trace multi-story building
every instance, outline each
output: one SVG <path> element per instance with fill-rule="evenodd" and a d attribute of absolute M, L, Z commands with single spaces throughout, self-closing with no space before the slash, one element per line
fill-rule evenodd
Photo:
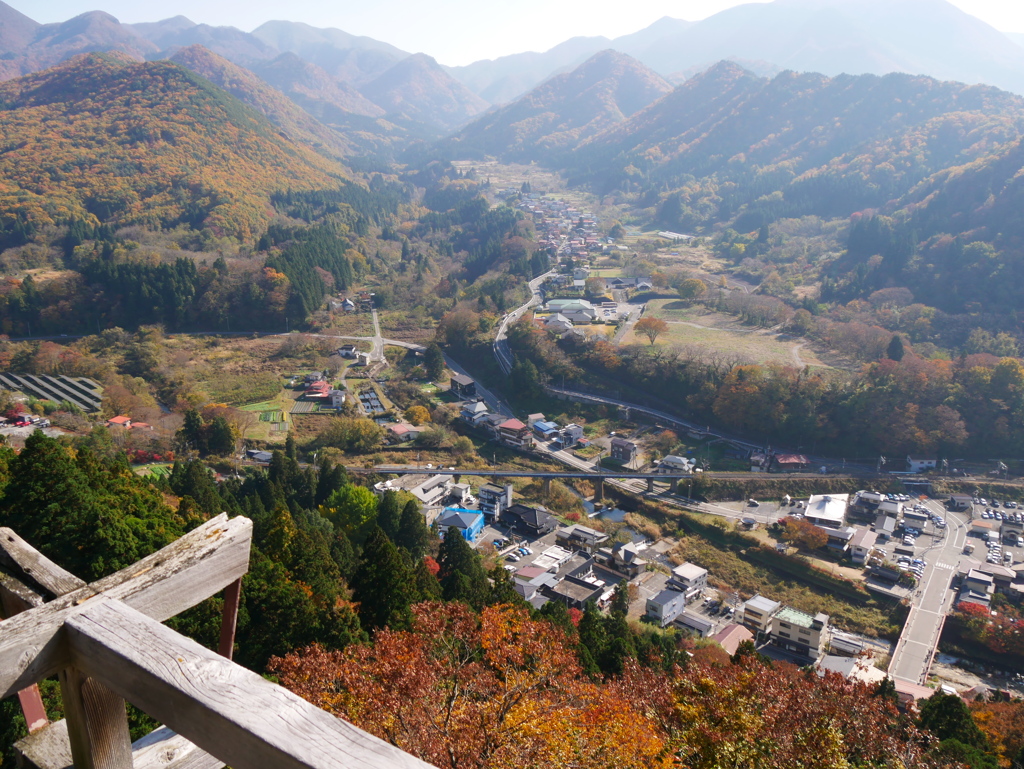
<path fill-rule="evenodd" d="M 533 444 L 533 439 L 531 431 L 529 427 L 517 419 L 512 418 L 503 421 L 497 425 L 495 430 L 497 439 L 506 445 L 518 448 L 530 448 Z"/>
<path fill-rule="evenodd" d="M 479 489 L 477 494 L 479 507 L 487 519 L 491 520 L 500 518 L 503 510 L 512 506 L 512 484 L 507 484 L 504 488 L 491 484 L 484 484 Z"/>
<path fill-rule="evenodd" d="M 772 616 L 780 609 L 781 603 L 767 598 L 758 594 L 746 601 L 743 605 L 740 621 L 757 633 L 768 633 L 770 629 Z"/>
<path fill-rule="evenodd" d="M 672 569 L 672 573 L 667 583 L 667 587 L 681 591 L 686 595 L 688 602 L 699 596 L 707 587 L 708 570 L 691 563 L 687 562 Z"/>
<path fill-rule="evenodd" d="M 634 462 L 638 454 L 638 446 L 633 442 L 617 436 L 611 439 L 610 444 L 610 457 L 624 465 L 628 465 Z"/>
<path fill-rule="evenodd" d="M 829 616 L 820 612 L 813 616 L 790 607 L 786 607 L 781 609 L 772 616 L 770 628 L 770 639 L 772 643 L 782 648 L 813 660 L 817 659 L 822 655 L 829 628 Z"/>

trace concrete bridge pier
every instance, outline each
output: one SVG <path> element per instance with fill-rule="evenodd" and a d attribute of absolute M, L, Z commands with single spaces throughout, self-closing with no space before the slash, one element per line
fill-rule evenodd
<path fill-rule="evenodd" d="M 603 502 L 604 498 L 604 478 L 596 478 L 594 481 L 594 486 L 595 490 L 594 497 L 594 502 Z"/>
<path fill-rule="evenodd" d="M 551 477 L 544 477 L 542 480 L 542 491 L 545 496 L 549 495 L 551 490 Z"/>
<path fill-rule="evenodd" d="M 679 480 L 677 477 L 673 477 L 670 482 L 670 491 L 673 495 L 678 493 L 678 486 Z"/>
<path fill-rule="evenodd" d="M 655 490 L 654 482 L 655 484 L 654 478 L 647 478 L 647 492 L 652 494 Z"/>

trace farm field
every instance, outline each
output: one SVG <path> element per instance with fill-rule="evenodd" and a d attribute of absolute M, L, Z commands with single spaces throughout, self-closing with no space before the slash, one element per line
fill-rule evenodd
<path fill-rule="evenodd" d="M 283 443 L 291 424 L 289 414 L 295 402 L 294 396 L 297 392 L 282 389 L 277 397 L 273 399 L 241 407 L 241 411 L 253 412 L 257 418 L 247 430 L 244 437 L 248 439 L 279 443 Z"/>
<path fill-rule="evenodd" d="M 721 355 L 733 355 L 744 362 L 798 366 L 827 367 L 804 340 L 766 330 L 743 325 L 730 315 L 705 311 L 700 307 L 689 307 L 679 300 L 659 299 L 648 303 L 647 316 L 659 318 L 669 323 L 669 330 L 657 338 L 658 345 L 669 345 L 706 347 Z M 647 339 L 631 330 L 623 340 L 623 344 L 647 344 Z"/>

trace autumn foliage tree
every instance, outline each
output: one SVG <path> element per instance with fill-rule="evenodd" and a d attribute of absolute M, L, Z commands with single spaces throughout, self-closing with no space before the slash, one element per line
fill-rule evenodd
<path fill-rule="evenodd" d="M 272 662 L 271 667 L 282 683 L 304 698 L 442 769 L 497 767 L 653 767 L 669 765 L 657 727 L 635 703 L 611 687 L 599 685 L 582 676 L 573 648 L 566 636 L 546 622 L 530 619 L 526 610 L 504 605 L 488 607 L 478 617 L 462 603 L 426 603 L 415 606 L 411 631 L 380 630 L 372 646 L 352 646 L 341 652 L 330 652 L 315 646 Z"/>
<path fill-rule="evenodd" d="M 783 522 L 785 539 L 808 550 L 813 550 L 823 547 L 828 541 L 828 535 L 824 530 L 805 519 L 788 517 Z"/>
<path fill-rule="evenodd" d="M 649 344 L 653 345 L 659 336 L 667 331 L 669 327 L 666 321 L 658 318 L 648 316 L 637 321 L 634 327 L 635 333 L 648 339 Z"/>

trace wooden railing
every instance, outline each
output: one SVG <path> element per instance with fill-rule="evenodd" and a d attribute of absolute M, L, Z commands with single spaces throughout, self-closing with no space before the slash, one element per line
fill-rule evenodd
<path fill-rule="evenodd" d="M 240 581 L 248 567 L 252 525 L 248 518 L 219 515 L 170 545 L 119 572 L 89 584 L 58 567 L 8 529 L 0 528 L 0 598 L 6 620 L 0 623 L 0 699 L 18 693 L 31 733 L 16 745 L 20 766 L 41 769 L 123 769 L 160 767 L 164 769 L 265 768 L 380 769 L 384 767 L 423 769 L 427 764 L 325 712 L 230 660 Z M 160 624 L 222 590 L 226 593 L 220 655 Z M 55 674 L 59 676 L 66 720 L 48 723 L 36 683 Z M 130 743 L 124 702 L 128 701 L 165 725 L 134 744 Z"/>

